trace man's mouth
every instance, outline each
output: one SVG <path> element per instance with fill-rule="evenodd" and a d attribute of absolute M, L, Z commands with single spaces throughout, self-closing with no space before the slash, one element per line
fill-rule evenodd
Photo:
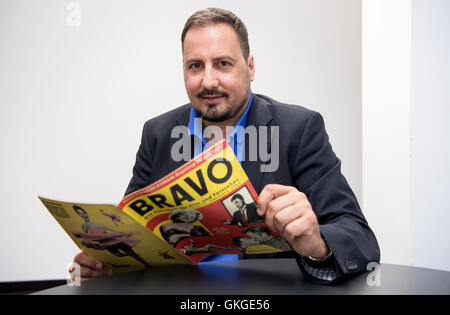
<path fill-rule="evenodd" d="M 219 98 L 224 96 L 222 95 L 203 95 L 205 96 L 200 96 L 207 99 Z"/>
<path fill-rule="evenodd" d="M 221 100 L 226 97 L 223 95 L 203 95 L 199 97 L 207 104 L 213 104 L 221 101 Z"/>
<path fill-rule="evenodd" d="M 207 104 L 213 104 L 219 102 L 225 97 L 227 96 L 227 94 L 219 91 L 211 90 L 204 90 L 198 95 L 200 99 L 201 99 Z"/>

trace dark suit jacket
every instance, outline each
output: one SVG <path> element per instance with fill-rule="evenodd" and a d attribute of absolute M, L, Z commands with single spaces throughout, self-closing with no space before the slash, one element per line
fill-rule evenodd
<path fill-rule="evenodd" d="M 254 94 L 252 104 L 248 114 L 247 126 L 268 126 L 279 126 L 279 168 L 274 172 L 261 172 L 260 168 L 264 163 L 260 161 L 251 161 L 246 157 L 242 163 L 244 169 L 254 187 L 259 195 L 265 185 L 273 183 L 293 186 L 306 194 L 318 219 L 320 231 L 333 253 L 332 263 L 339 277 L 356 273 L 365 270 L 369 262 L 378 262 L 380 257 L 378 244 L 361 211 L 355 196 L 341 172 L 341 163 L 333 151 L 326 132 L 323 119 L 320 114 L 300 106 L 283 104 L 262 95 Z M 141 144 L 138 151 L 131 181 L 125 194 L 127 194 L 144 187 L 161 178 L 185 163 L 171 160 L 171 147 L 178 139 L 171 138 L 171 129 L 178 125 L 188 126 L 191 104 L 187 104 L 148 121 L 144 125 Z M 298 263 L 306 277 L 310 278 L 303 268 L 301 263 Z M 266 146 L 271 147 L 270 135 Z M 301 257 L 293 253 L 299 262 Z"/>
<path fill-rule="evenodd" d="M 245 212 L 247 224 L 246 225 L 256 224 L 254 223 L 262 222 L 263 217 L 259 216 L 257 213 L 257 208 L 255 204 L 256 203 L 245 204 L 246 207 Z M 229 224 L 234 225 L 240 223 L 244 223 L 243 217 L 241 212 L 240 210 L 233 212 L 232 220 Z"/>

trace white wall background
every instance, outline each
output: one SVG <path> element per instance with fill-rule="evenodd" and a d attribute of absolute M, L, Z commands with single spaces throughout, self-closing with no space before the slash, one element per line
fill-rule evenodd
<path fill-rule="evenodd" d="M 256 74 L 253 90 L 282 101 L 306 106 L 323 113 L 334 149 L 343 162 L 343 172 L 360 200 L 362 195 L 361 102 L 361 0 L 301 0 L 281 1 L 241 0 L 217 1 L 84 0 L 74 1 L 81 5 L 81 27 L 70 27 L 66 24 L 68 0 L 0 0 L 0 145 L 2 149 L 0 168 L 0 248 L 0 281 L 65 278 L 67 266 L 78 250 L 37 199 L 37 194 L 70 201 L 119 203 L 129 180 L 144 121 L 187 102 L 182 75 L 180 34 L 186 19 L 197 9 L 214 6 L 230 9 L 243 19 L 249 30 L 251 50 L 255 56 Z"/>
<path fill-rule="evenodd" d="M 383 262 L 441 269 L 450 271 L 450 257 L 449 244 L 450 238 L 449 219 L 450 190 L 448 183 L 450 176 L 450 129 L 449 125 L 450 111 L 450 2 L 446 0 L 364 0 L 362 13 L 363 33 L 363 196 L 366 216 L 379 240 Z"/>
<path fill-rule="evenodd" d="M 414 265 L 440 269 L 450 270 L 450 230 L 448 226 L 450 219 L 450 126 L 449 122 L 450 114 L 450 0 L 412 0 L 412 50 L 411 103 L 411 201 L 412 259 Z"/>
<path fill-rule="evenodd" d="M 363 89 L 363 195 L 365 215 L 379 241 L 382 262 L 411 265 L 410 194 L 410 113 L 411 12 L 410 0 L 364 0 L 362 13 L 363 39 L 362 47 Z"/>

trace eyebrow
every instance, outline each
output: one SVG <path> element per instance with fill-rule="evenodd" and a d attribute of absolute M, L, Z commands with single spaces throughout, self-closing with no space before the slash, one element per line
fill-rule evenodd
<path fill-rule="evenodd" d="M 213 62 L 217 62 L 222 60 L 226 60 L 230 61 L 234 63 L 235 61 L 235 59 L 229 56 L 223 55 L 225 56 L 220 56 L 213 59 Z M 202 63 L 203 61 L 202 59 L 194 58 L 192 59 L 188 59 L 190 60 L 185 61 L 185 64 L 194 63 L 198 63 L 198 62 Z"/>
<path fill-rule="evenodd" d="M 218 61 L 224 60 L 228 60 L 234 63 L 235 61 L 235 59 L 229 56 L 223 55 L 225 56 L 220 56 L 213 59 L 213 61 L 217 62 Z"/>
<path fill-rule="evenodd" d="M 202 62 L 202 60 L 200 59 L 190 59 L 184 62 L 186 64 L 191 63 L 195 63 Z"/>

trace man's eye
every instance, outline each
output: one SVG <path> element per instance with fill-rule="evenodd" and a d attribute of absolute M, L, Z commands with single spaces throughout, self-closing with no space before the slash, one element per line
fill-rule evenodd
<path fill-rule="evenodd" d="M 194 63 L 190 65 L 189 68 L 190 69 L 198 69 L 202 66 L 201 65 L 200 63 Z"/>
<path fill-rule="evenodd" d="M 231 65 L 228 61 L 220 61 L 220 66 L 225 67 Z"/>

